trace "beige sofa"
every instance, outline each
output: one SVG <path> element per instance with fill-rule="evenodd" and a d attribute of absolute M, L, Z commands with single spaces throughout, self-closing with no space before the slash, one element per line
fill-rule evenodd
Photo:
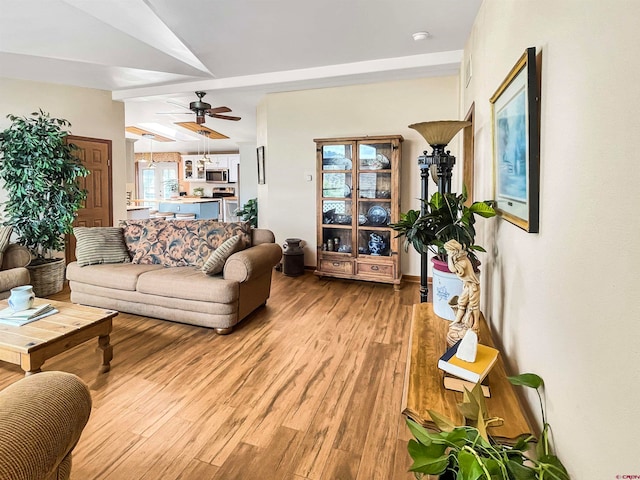
<path fill-rule="evenodd" d="M 65 480 L 70 478 L 71 464 L 71 453 L 78 441 L 90 415 L 91 409 L 91 397 L 87 387 L 76 375 L 60 372 L 43 372 L 19 380 L 0 392 L 0 480 Z"/>
<path fill-rule="evenodd" d="M 0 268 L 0 299 L 7 299 L 10 295 L 10 290 L 15 287 L 30 284 L 30 274 L 26 267 L 30 263 L 31 255 L 28 250 L 23 246 L 15 244 L 10 244 L 5 250 L 2 256 L 2 264 Z"/>
<path fill-rule="evenodd" d="M 194 266 L 166 266 L 154 264 L 115 263 L 80 266 L 75 262 L 68 264 L 66 273 L 71 291 L 71 302 L 211 328 L 219 334 L 229 334 L 236 324 L 257 308 L 265 304 L 269 296 L 273 267 L 281 260 L 282 248 L 276 244 L 272 231 L 262 229 L 251 229 L 251 246 L 231 255 L 226 261 L 222 275 L 207 276 Z"/>

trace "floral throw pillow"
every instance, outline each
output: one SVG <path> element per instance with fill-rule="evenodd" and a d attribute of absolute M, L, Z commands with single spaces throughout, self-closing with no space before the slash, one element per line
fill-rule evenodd
<path fill-rule="evenodd" d="M 200 253 L 200 246 L 202 242 L 196 222 L 185 220 L 177 220 L 167 221 L 163 219 L 142 220 L 121 222 L 124 231 L 125 241 L 132 259 L 132 263 L 141 264 L 160 264 L 166 266 L 180 266 L 201 265 Z"/>

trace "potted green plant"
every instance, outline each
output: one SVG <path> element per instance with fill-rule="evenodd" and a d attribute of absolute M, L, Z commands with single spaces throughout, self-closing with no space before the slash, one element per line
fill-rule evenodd
<path fill-rule="evenodd" d="M 448 304 L 448 300 L 462 291 L 462 284 L 455 274 L 451 273 L 447 265 L 447 255 L 444 244 L 453 239 L 457 240 L 463 247 L 476 270 L 480 263 L 475 252 L 485 252 L 484 248 L 475 243 L 475 230 L 476 214 L 487 219 L 496 215 L 492 201 L 477 201 L 467 206 L 467 190 L 464 186 L 462 194 L 435 192 L 429 200 L 423 199 L 424 211 L 412 210 L 400 214 L 400 221 L 389 226 L 398 232 L 398 237 L 405 237 L 404 244 L 405 252 L 411 244 L 418 253 L 433 253 L 434 294 L 433 299 L 435 313 L 439 316 L 451 320 L 455 320 L 455 315 Z"/>
<path fill-rule="evenodd" d="M 429 200 L 421 199 L 426 209 L 424 214 L 417 210 L 410 210 L 406 213 L 400 213 L 400 222 L 389 225 L 398 232 L 399 237 L 405 236 L 404 248 L 406 252 L 411 244 L 417 252 L 421 253 L 430 251 L 439 260 L 446 263 L 447 255 L 443 244 L 452 239 L 457 240 L 465 249 L 474 264 L 479 264 L 475 252 L 485 252 L 484 248 L 475 243 L 475 214 L 487 218 L 497 215 L 492 205 L 493 201 L 478 201 L 467 206 L 467 190 L 464 186 L 461 194 L 435 192 Z"/>
<path fill-rule="evenodd" d="M 561 461 L 553 452 L 549 442 L 550 427 L 546 418 L 539 388 L 543 386 L 542 378 L 534 374 L 528 373 L 508 378 L 512 384 L 534 388 L 538 394 L 542 414 L 543 428 L 534 453 L 530 453 L 534 437 L 522 437 L 512 446 L 499 443 L 488 434 L 492 424 L 502 419 L 489 418 L 480 385 L 476 385 L 472 391 L 465 390 L 463 403 L 459 405 L 462 414 L 473 424 L 458 426 L 437 412 L 429 412 L 432 419 L 441 432 L 430 432 L 420 425 L 410 420 L 407 423 L 415 439 L 408 442 L 408 451 L 414 462 L 410 468 L 420 479 L 424 474 L 439 475 L 443 478 L 462 480 L 569 480 L 569 476 Z"/>
<path fill-rule="evenodd" d="M 242 220 L 249 221 L 252 227 L 257 228 L 258 224 L 258 208 L 257 199 L 250 199 L 242 208 L 238 209 L 234 212 L 237 215 L 241 216 Z"/>
<path fill-rule="evenodd" d="M 67 120 L 54 118 L 41 110 L 28 117 L 7 115 L 12 124 L 0 134 L 0 173 L 7 195 L 4 205 L 5 225 L 12 226 L 17 236 L 17 243 L 24 245 L 31 251 L 33 258 L 29 268 L 36 296 L 46 296 L 61 291 L 64 279 L 64 258 L 54 258 L 54 252 L 64 251 L 66 234 L 72 233 L 72 226 L 76 213 L 86 198 L 88 192 L 80 187 L 78 179 L 90 173 L 73 153 L 78 147 L 65 141 L 69 133 L 66 128 L 72 126 Z"/>

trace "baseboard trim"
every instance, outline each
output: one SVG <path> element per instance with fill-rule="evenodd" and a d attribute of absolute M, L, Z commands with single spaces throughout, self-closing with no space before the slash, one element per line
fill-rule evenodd
<path fill-rule="evenodd" d="M 421 282 L 421 278 L 420 276 L 408 275 L 403 275 L 402 279 L 408 283 L 419 283 Z M 432 277 L 427 277 L 427 282 L 428 284 L 432 284 Z"/>

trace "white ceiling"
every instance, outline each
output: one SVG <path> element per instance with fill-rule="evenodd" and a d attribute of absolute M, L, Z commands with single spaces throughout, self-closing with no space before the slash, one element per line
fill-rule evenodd
<path fill-rule="evenodd" d="M 235 150 L 240 142 L 256 142 L 256 104 L 266 93 L 458 73 L 463 47 L 482 0 L 235 0 L 0 0 L 0 76 L 67 84 L 113 91 L 113 99 L 126 101 L 126 125 L 136 125 L 170 137 L 161 128 L 177 129 L 172 122 L 195 121 L 195 115 L 166 115 L 157 112 L 190 112 L 174 104 L 186 105 L 195 100 L 194 90 L 207 91 L 205 101 L 214 106 L 227 105 L 242 121 L 232 122 L 207 117 L 206 126 L 228 136 L 230 140 L 211 141 L 211 150 Z M 153 151 L 196 151 L 198 140 L 188 142 L 154 142 Z M 431 34 L 427 40 L 415 42 L 412 33 L 426 30 Z M 150 141 L 136 142 L 136 151 L 148 151 Z M 193 136 L 191 132 L 180 129 L 183 134 Z"/>

